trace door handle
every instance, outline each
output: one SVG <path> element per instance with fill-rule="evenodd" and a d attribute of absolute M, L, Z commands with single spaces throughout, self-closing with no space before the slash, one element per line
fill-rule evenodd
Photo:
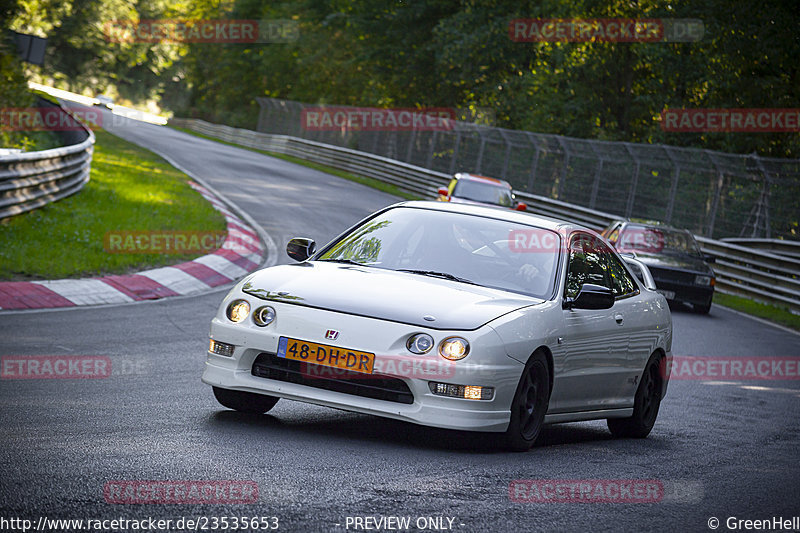
<path fill-rule="evenodd" d="M 618 325 L 622 325 L 624 320 L 623 316 L 620 314 L 616 314 L 614 318 L 615 318 L 615 320 Z"/>

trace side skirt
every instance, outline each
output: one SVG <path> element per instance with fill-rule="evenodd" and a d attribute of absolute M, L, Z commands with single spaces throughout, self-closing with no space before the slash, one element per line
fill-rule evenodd
<path fill-rule="evenodd" d="M 545 416 L 544 423 L 549 424 L 569 422 L 583 421 L 599 419 L 616 418 L 625 418 L 633 416 L 633 408 L 621 408 L 619 409 L 612 409 L 589 411 L 553 414 L 549 414 Z"/>

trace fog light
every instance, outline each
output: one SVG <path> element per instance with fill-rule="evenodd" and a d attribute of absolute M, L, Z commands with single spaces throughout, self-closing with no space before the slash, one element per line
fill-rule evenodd
<path fill-rule="evenodd" d="M 421 355 L 430 351 L 434 343 L 433 339 L 430 335 L 423 333 L 419 333 L 411 336 L 408 340 L 406 344 L 408 350 L 413 353 Z"/>
<path fill-rule="evenodd" d="M 438 382 L 429 382 L 429 388 L 433 394 L 441 396 L 474 400 L 489 400 L 493 399 L 494 391 L 494 387 L 471 386 L 457 385 Z"/>
<path fill-rule="evenodd" d="M 210 339 L 209 346 L 209 352 L 228 357 L 232 356 L 234 352 L 235 346 L 230 344 L 224 343 Z"/>
<path fill-rule="evenodd" d="M 441 356 L 449 360 L 453 360 L 453 361 L 462 359 L 468 355 L 469 351 L 469 344 L 467 340 L 459 337 L 451 337 L 442 341 L 439 348 L 439 352 Z"/>
<path fill-rule="evenodd" d="M 256 325 L 264 327 L 268 325 L 273 322 L 276 316 L 275 309 L 269 306 L 264 306 L 257 309 L 253 312 L 253 320 Z"/>
<path fill-rule="evenodd" d="M 249 313 L 250 309 L 249 303 L 244 300 L 234 300 L 228 307 L 226 313 L 228 319 L 235 323 L 240 323 L 246 318 Z"/>

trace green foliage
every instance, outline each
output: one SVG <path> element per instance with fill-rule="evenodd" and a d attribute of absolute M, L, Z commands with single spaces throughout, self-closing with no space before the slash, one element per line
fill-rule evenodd
<path fill-rule="evenodd" d="M 773 0 L 757 6 L 742 0 L 538 0 L 420 0 L 415 2 L 372 0 L 201 0 L 189 3 L 177 0 L 24 0 L 13 22 L 18 29 L 32 28 L 49 35 L 49 65 L 41 72 L 77 89 L 90 88 L 96 94 L 114 85 L 122 96 L 135 100 L 158 95 L 175 113 L 254 129 L 258 113 L 257 97 L 263 96 L 318 103 L 382 106 L 488 107 L 495 111 L 498 126 L 589 138 L 670 144 L 785 157 L 800 157 L 800 136 L 795 133 L 666 133 L 660 128 L 659 117 L 665 108 L 794 108 L 800 100 L 800 41 L 796 36 L 799 18 L 796 0 Z M 514 18 L 614 18 L 701 18 L 706 31 L 702 41 L 691 43 L 523 43 L 510 40 L 507 27 Z M 236 19 L 292 19 L 300 25 L 300 37 L 296 42 L 219 44 L 109 43 L 103 36 L 102 21 L 138 18 Z"/>

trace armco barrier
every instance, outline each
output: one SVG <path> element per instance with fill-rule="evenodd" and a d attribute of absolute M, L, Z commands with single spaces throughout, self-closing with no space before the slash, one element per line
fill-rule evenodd
<path fill-rule="evenodd" d="M 273 135 L 225 126 L 194 119 L 172 119 L 169 124 L 189 129 L 208 136 L 252 148 L 293 156 L 395 185 L 401 190 L 427 198 L 434 198 L 439 187 L 447 184 L 451 176 L 398 161 L 354 150 L 283 135 Z M 712 239 L 696 236 L 702 251 L 717 258 L 714 268 L 717 275 L 717 290 L 789 308 L 796 313 L 800 313 L 800 259 Z M 580 223 L 594 229 L 601 229 L 613 221 L 623 217 L 523 192 L 516 192 L 517 197 L 525 201 L 530 211 Z"/>
<path fill-rule="evenodd" d="M 42 99 L 36 105 L 41 106 L 54 106 L 67 116 L 64 121 L 75 123 L 69 130 L 61 133 L 66 146 L 48 150 L 7 155 L 0 155 L 0 219 L 5 218 L 29 211 L 76 193 L 89 181 L 90 167 L 95 137 L 91 131 L 70 116 L 64 108 Z"/>

